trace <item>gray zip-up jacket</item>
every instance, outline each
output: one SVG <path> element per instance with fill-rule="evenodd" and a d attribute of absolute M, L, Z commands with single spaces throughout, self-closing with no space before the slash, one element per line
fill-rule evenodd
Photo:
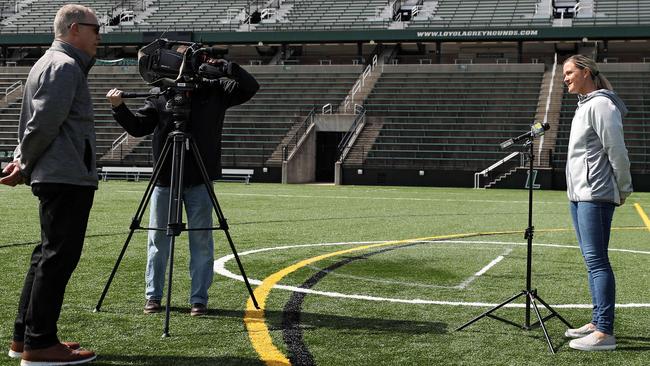
<path fill-rule="evenodd" d="M 97 177 L 95 156 L 96 144 L 92 100 L 87 81 L 87 75 L 95 60 L 84 52 L 63 41 L 55 40 L 48 51 L 37 61 L 30 71 L 25 86 L 20 117 L 18 134 L 19 142 L 14 153 L 15 158 L 19 160 L 21 170 L 27 184 L 42 183 L 58 183 L 97 187 Z"/>
<path fill-rule="evenodd" d="M 626 198 L 633 192 L 628 155 L 623 136 L 622 118 L 627 112 L 627 108 L 621 99 L 612 91 L 601 89 L 588 94 L 579 96 L 579 102 L 572 122 L 568 148 L 566 171 L 567 189 L 568 198 L 572 201 L 592 201 L 609 202 L 619 205 L 622 198 Z"/>

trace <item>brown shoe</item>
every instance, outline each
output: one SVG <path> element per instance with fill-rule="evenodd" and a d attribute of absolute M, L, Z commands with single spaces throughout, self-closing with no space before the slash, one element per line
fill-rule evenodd
<path fill-rule="evenodd" d="M 193 316 L 202 316 L 207 314 L 208 310 L 206 305 L 204 304 L 198 303 L 194 303 L 191 308 L 190 315 Z"/>
<path fill-rule="evenodd" d="M 97 355 L 93 352 L 88 350 L 73 350 L 60 343 L 44 349 L 26 350 L 23 351 L 22 356 L 21 366 L 34 366 L 47 364 L 66 365 L 74 365 L 89 362 L 95 359 Z"/>
<path fill-rule="evenodd" d="M 12 341 L 8 354 L 10 358 L 19 359 L 23 356 L 22 355 L 24 347 L 24 342 Z M 71 349 L 75 350 L 80 348 L 80 344 L 77 342 L 62 342 L 60 343 L 64 345 Z"/>
<path fill-rule="evenodd" d="M 151 299 L 147 299 L 144 308 L 144 313 L 147 314 L 153 313 L 157 313 L 161 312 L 162 309 L 160 300 Z"/>

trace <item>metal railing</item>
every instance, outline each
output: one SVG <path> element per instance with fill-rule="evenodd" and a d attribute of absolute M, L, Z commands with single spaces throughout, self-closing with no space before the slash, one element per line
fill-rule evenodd
<path fill-rule="evenodd" d="M 355 112 L 356 116 L 350 128 L 343 137 L 341 141 L 337 147 L 339 157 L 338 161 L 342 163 L 352 146 L 347 146 L 353 141 L 353 137 L 361 132 L 357 131 L 360 124 L 365 121 L 366 114 L 366 110 L 363 106 L 356 104 L 355 107 Z"/>
<path fill-rule="evenodd" d="M 124 143 L 128 143 L 128 140 L 129 136 L 127 132 L 123 132 L 119 137 L 115 139 L 111 145 L 111 158 L 115 158 L 114 154 L 116 149 L 120 148 L 120 159 L 124 158 L 123 157 L 122 150 L 122 148 L 121 148 Z"/>
<path fill-rule="evenodd" d="M 9 86 L 5 88 L 4 95 L 4 101 L 7 102 L 8 100 L 8 96 L 18 90 L 22 90 L 22 85 L 23 85 L 21 80 L 15 82 Z"/>
<path fill-rule="evenodd" d="M 300 145 L 300 143 L 308 131 L 310 126 L 314 123 L 314 117 L 316 113 L 316 108 L 312 108 L 308 115 L 295 132 L 293 137 L 290 140 L 290 145 L 294 145 L 290 152 L 288 150 L 288 145 L 283 146 L 283 161 L 289 161 L 293 155 L 297 150 Z"/>
<path fill-rule="evenodd" d="M 482 176 L 486 177 L 488 174 L 490 172 L 508 161 L 521 154 L 523 159 L 523 154 L 520 152 L 512 152 L 512 153 L 480 172 L 474 173 L 474 188 L 477 189 L 480 187 L 480 177 Z M 523 160 L 520 164 L 523 165 Z"/>
<path fill-rule="evenodd" d="M 351 104 L 355 103 L 355 96 L 361 89 L 365 84 L 366 79 L 371 76 L 373 71 L 377 65 L 378 61 L 378 56 L 376 53 L 372 58 L 372 63 L 368 64 L 361 76 L 354 85 L 351 92 L 344 100 L 344 112 L 347 112 Z"/>

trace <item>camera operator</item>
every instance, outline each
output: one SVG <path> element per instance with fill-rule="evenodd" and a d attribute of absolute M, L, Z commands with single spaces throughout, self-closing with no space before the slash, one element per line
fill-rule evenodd
<path fill-rule="evenodd" d="M 221 173 L 221 136 L 225 112 L 230 107 L 247 102 L 255 95 L 259 87 L 256 79 L 237 64 L 220 59 L 209 59 L 204 62 L 216 67 L 226 76 L 219 79 L 207 80 L 191 92 L 189 121 L 185 131 L 191 135 L 196 144 L 210 179 L 217 180 Z M 122 90 L 111 89 L 106 96 L 112 105 L 114 118 L 130 135 L 138 137 L 153 133 L 153 149 L 154 165 L 159 158 L 168 135 L 174 128 L 172 113 L 166 109 L 167 94 L 147 97 L 143 106 L 134 113 L 123 103 Z M 213 279 L 214 244 L 211 230 L 189 231 L 191 292 L 190 296 L 191 316 L 199 316 L 207 313 L 208 291 Z M 168 258 L 170 237 L 164 231 L 150 230 L 148 234 L 148 248 L 144 313 L 160 313 Z M 212 227 L 212 204 L 193 154 L 186 154 L 182 193 L 189 229 Z M 163 228 L 167 227 L 170 187 L 171 154 L 164 163 L 152 194 L 149 227 Z M 159 92 L 155 87 L 151 94 Z"/>

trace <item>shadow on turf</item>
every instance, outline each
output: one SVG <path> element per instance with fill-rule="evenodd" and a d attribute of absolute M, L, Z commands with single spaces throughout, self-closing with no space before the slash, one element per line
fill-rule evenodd
<path fill-rule="evenodd" d="M 356 317 L 352 317 L 304 312 L 300 312 L 300 327 L 304 330 L 315 328 L 325 328 L 354 331 L 357 330 L 363 330 L 377 333 L 382 332 L 410 334 L 443 334 L 448 332 L 448 324 L 441 322 L 432 322 L 408 320 L 382 319 L 378 318 Z M 282 330 L 282 324 L 281 326 L 283 312 L 276 311 L 266 312 L 266 318 L 270 325 L 270 330 Z"/>
<path fill-rule="evenodd" d="M 30 242 L 10 243 L 4 244 L 0 244 L 0 249 L 16 247 L 28 246 L 40 244 L 40 241 L 28 241 Z M 86 239 L 94 238 L 99 237 L 107 237 L 121 235 L 119 236 L 124 236 L 128 235 L 128 231 L 124 231 L 126 232 L 100 234 L 86 235 Z"/>
<path fill-rule="evenodd" d="M 363 318 L 321 314 L 304 312 L 300 312 L 300 324 L 303 329 L 318 328 L 344 329 L 351 330 L 366 330 L 378 332 L 397 332 L 407 334 L 444 334 L 448 332 L 448 324 L 441 322 L 431 322 L 408 320 L 402 320 L 371 318 Z M 243 319 L 245 312 L 238 310 L 216 309 L 210 308 L 205 316 L 208 317 L 221 317 Z M 279 311 L 266 311 L 265 314 L 271 330 L 281 330 L 282 326 L 280 325 L 283 312 Z M 189 307 L 171 307 L 170 311 L 173 313 L 189 313 Z"/>
<path fill-rule="evenodd" d="M 617 335 L 617 343 L 618 341 L 617 349 L 623 351 L 650 351 L 650 337 L 625 337 L 627 336 L 619 337 Z"/>
<path fill-rule="evenodd" d="M 217 357 L 185 356 L 155 356 L 133 355 L 122 355 L 106 354 L 100 353 L 97 359 L 91 365 L 99 366 L 104 365 L 123 365 L 154 366 L 169 365 L 180 366 L 221 365 L 264 365 L 264 363 L 258 359 L 254 358 L 230 357 L 216 356 Z M 192 350 L 188 350 L 187 353 L 192 353 Z"/>

